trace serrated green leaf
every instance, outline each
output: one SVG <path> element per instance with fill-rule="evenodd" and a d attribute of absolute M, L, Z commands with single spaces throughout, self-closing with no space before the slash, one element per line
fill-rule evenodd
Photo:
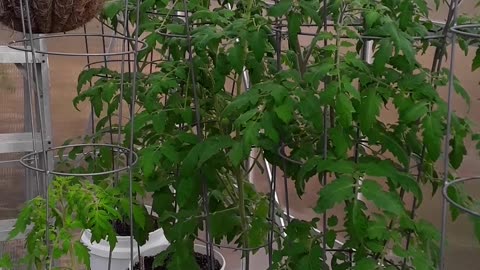
<path fill-rule="evenodd" d="M 403 205 L 397 196 L 391 193 L 384 191 L 382 187 L 376 182 L 371 180 L 366 180 L 362 182 L 361 189 L 362 195 L 367 199 L 371 201 L 379 208 L 391 213 L 399 216 L 405 213 Z"/>
<path fill-rule="evenodd" d="M 480 48 L 477 48 L 475 57 L 474 58 L 472 61 L 472 63 L 471 70 L 474 71 L 478 69 L 479 67 L 480 69 Z"/>
<path fill-rule="evenodd" d="M 388 38 L 387 38 L 380 40 L 378 49 L 375 53 L 374 56 L 373 67 L 374 71 L 378 74 L 382 73 L 385 69 L 385 65 L 387 64 L 389 60 L 392 55 L 393 49 L 392 41 Z"/>
<path fill-rule="evenodd" d="M 161 145 L 160 150 L 159 152 L 169 160 L 174 163 L 178 162 L 180 158 L 179 155 L 179 154 L 173 146 L 167 143 L 163 143 L 165 144 Z"/>
<path fill-rule="evenodd" d="M 462 163 L 464 158 L 465 155 L 466 157 L 467 151 L 467 150 L 464 143 L 464 138 L 461 136 L 453 136 L 451 140 L 450 141 L 451 150 L 449 154 L 449 162 L 454 169 L 458 169 Z"/>
<path fill-rule="evenodd" d="M 368 258 L 367 256 L 367 258 L 363 258 L 356 262 L 354 268 L 354 270 L 373 270 L 377 269 L 377 265 L 376 261 L 372 258 Z"/>
<path fill-rule="evenodd" d="M 354 191 L 353 189 L 355 185 L 353 178 L 345 176 L 341 176 L 325 186 L 320 190 L 319 195 L 315 209 L 316 213 L 323 213 L 330 209 L 337 204 L 343 201 L 348 200 L 354 197 Z"/>
<path fill-rule="evenodd" d="M 471 110 L 470 109 L 471 102 L 470 97 L 467 90 L 462 86 L 460 81 L 456 78 L 454 80 L 454 89 L 458 95 L 460 95 L 463 99 L 467 105 L 467 111 Z"/>
<path fill-rule="evenodd" d="M 153 172 L 158 155 L 156 153 L 154 149 L 150 148 L 146 148 L 142 150 L 141 154 L 140 166 L 141 164 L 142 171 L 145 176 L 145 177 L 149 177 Z"/>
<path fill-rule="evenodd" d="M 343 159 L 335 160 L 329 159 L 323 160 L 324 159 L 317 161 L 317 172 L 320 172 L 318 173 L 329 171 L 327 172 L 332 172 L 344 174 L 352 174 L 355 170 L 355 163 L 351 161 L 347 160 L 341 160 Z"/>
<path fill-rule="evenodd" d="M 268 14 L 269 16 L 278 17 L 285 15 L 288 11 L 292 5 L 292 0 L 282 0 L 280 1 L 268 10 Z"/>
<path fill-rule="evenodd" d="M 250 46 L 252 50 L 256 60 L 260 62 L 263 58 L 266 51 L 266 47 L 267 37 L 266 33 L 261 29 L 258 30 L 254 32 L 249 32 L 248 38 L 249 46 Z"/>
<path fill-rule="evenodd" d="M 293 105 L 294 105 L 292 100 L 291 99 L 287 99 L 283 104 L 275 108 L 274 110 L 278 117 L 286 124 L 290 123 L 290 122 L 293 118 L 293 113 L 294 109 Z"/>
<path fill-rule="evenodd" d="M 241 74 L 243 70 L 245 57 L 245 52 L 242 47 L 241 43 L 235 43 L 235 45 L 228 50 L 228 55 L 227 57 L 232 66 L 237 73 L 237 74 Z"/>
<path fill-rule="evenodd" d="M 146 220 L 146 215 L 147 213 L 145 207 L 142 205 L 133 205 L 133 216 L 135 224 L 136 225 L 143 229 L 145 228 Z"/>
<path fill-rule="evenodd" d="M 235 233 L 235 230 L 241 228 L 240 218 L 236 209 L 229 210 L 210 214 L 211 226 L 211 231 L 214 238 L 226 236 L 232 233 Z"/>
<path fill-rule="evenodd" d="M 230 160 L 234 166 L 238 166 L 246 157 L 243 150 L 244 150 L 244 147 L 242 143 L 240 142 L 235 142 L 232 147 L 228 154 L 228 156 Z"/>
<path fill-rule="evenodd" d="M 435 161 L 439 158 L 441 151 L 442 129 L 438 120 L 434 115 L 429 115 L 424 118 L 422 122 L 423 132 L 423 142 L 427 150 L 427 154 L 430 159 Z"/>
<path fill-rule="evenodd" d="M 160 134 L 164 132 L 166 124 L 167 118 L 167 114 L 165 111 L 161 111 L 157 114 L 156 114 L 152 117 L 153 127 L 154 131 Z"/>
<path fill-rule="evenodd" d="M 367 133 L 371 128 L 376 121 L 377 117 L 379 116 L 380 112 L 381 99 L 377 95 L 377 90 L 374 88 L 369 88 L 361 91 L 361 101 L 360 106 L 358 110 L 359 114 L 360 127 L 363 132 Z"/>
<path fill-rule="evenodd" d="M 409 157 L 405 150 L 403 145 L 397 141 L 394 137 L 388 134 L 382 134 L 380 135 L 380 139 L 382 142 L 383 146 L 387 149 L 398 159 L 400 163 L 406 167 L 408 166 L 409 162 Z"/>
<path fill-rule="evenodd" d="M 182 178 L 176 189 L 176 196 L 178 204 L 180 207 L 184 207 L 189 201 L 195 198 L 196 198 L 196 194 L 198 194 L 198 183 L 197 185 L 198 180 L 191 178 Z"/>
<path fill-rule="evenodd" d="M 460 204 L 461 206 L 463 203 L 462 201 L 461 203 L 459 192 L 460 192 L 457 188 L 453 186 L 449 186 L 447 189 L 447 196 L 453 201 Z M 458 217 L 460 214 L 460 210 L 456 207 L 451 207 L 449 208 L 452 221 L 455 221 Z"/>
<path fill-rule="evenodd" d="M 338 119 L 340 123 L 343 127 L 348 127 L 352 125 L 352 114 L 355 110 L 352 104 L 352 103 L 345 93 L 341 92 L 337 94 L 335 106 Z"/>
<path fill-rule="evenodd" d="M 341 158 L 346 157 L 348 149 L 349 149 L 349 143 L 348 145 L 349 139 L 348 134 L 346 134 L 344 129 L 340 126 L 336 126 L 335 128 L 331 128 L 330 131 L 330 139 L 331 139 L 334 146 L 335 155 L 339 158 Z"/>
<path fill-rule="evenodd" d="M 74 244 L 74 247 L 75 255 L 80 263 L 81 263 L 87 266 L 88 267 L 90 267 L 90 258 L 89 249 L 80 242 L 78 241 L 77 240 Z"/>
<path fill-rule="evenodd" d="M 378 20 L 381 16 L 380 13 L 375 10 L 368 10 L 365 14 L 365 18 L 364 16 L 366 26 L 369 28 L 371 28 Z"/>
<path fill-rule="evenodd" d="M 235 121 L 235 125 L 240 126 L 245 126 L 248 122 L 251 119 L 258 113 L 258 109 L 256 108 L 254 108 L 240 115 Z"/>
<path fill-rule="evenodd" d="M 276 144 L 278 144 L 280 140 L 280 137 L 278 132 L 275 128 L 273 123 L 274 119 L 271 112 L 267 112 L 263 114 L 263 117 L 261 121 L 261 124 L 264 130 L 265 135 L 269 138 Z"/>
<path fill-rule="evenodd" d="M 400 119 L 407 123 L 407 124 L 418 120 L 426 114 L 429 110 L 427 103 L 423 102 L 422 102 L 415 104 L 406 110 L 402 118 Z"/>
<path fill-rule="evenodd" d="M 233 142 L 231 138 L 227 136 L 221 136 L 223 137 L 217 136 L 219 137 L 212 137 L 208 139 L 203 142 L 202 152 L 199 155 L 199 160 L 197 166 L 199 168 L 208 160 L 223 150 L 232 146 Z"/>

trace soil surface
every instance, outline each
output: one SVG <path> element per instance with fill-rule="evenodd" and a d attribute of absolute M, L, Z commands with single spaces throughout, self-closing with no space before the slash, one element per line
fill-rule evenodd
<path fill-rule="evenodd" d="M 195 253 L 195 258 L 201 270 L 210 270 L 208 266 L 208 263 L 209 259 L 207 255 L 199 253 Z M 153 269 L 154 257 L 144 257 L 144 262 L 145 270 L 167 270 L 166 266 L 161 266 L 154 268 Z M 215 259 L 213 269 L 215 270 L 219 270 L 221 269 L 221 265 L 219 261 Z M 140 270 L 140 264 L 138 263 L 134 266 L 134 270 Z M 167 258 L 168 262 L 169 258 Z"/>
<path fill-rule="evenodd" d="M 113 222 L 113 225 L 118 236 L 130 236 L 131 227 L 130 226 L 128 223 L 123 221 L 118 220 Z M 153 226 L 155 230 L 159 229 L 158 220 L 159 219 L 153 216 L 149 216 L 148 219 L 150 219 L 146 222 L 150 222 L 148 223 L 153 224 Z"/>

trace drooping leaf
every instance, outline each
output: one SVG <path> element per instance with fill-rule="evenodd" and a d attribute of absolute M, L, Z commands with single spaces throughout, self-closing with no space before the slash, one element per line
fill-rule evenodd
<path fill-rule="evenodd" d="M 342 126 L 347 127 L 351 126 L 352 124 L 352 114 L 355 110 L 350 99 L 349 99 L 345 93 L 339 93 L 337 94 L 335 107 L 338 118 L 339 121 Z"/>
<path fill-rule="evenodd" d="M 323 213 L 337 204 L 343 201 L 348 200 L 354 197 L 354 193 L 353 189 L 355 185 L 354 179 L 350 177 L 345 176 L 341 176 L 325 186 L 320 190 L 319 195 L 315 209 L 316 213 Z"/>
<path fill-rule="evenodd" d="M 355 263 L 354 270 L 373 270 L 377 269 L 377 263 L 373 258 L 369 258 L 367 257 L 360 260 Z"/>
<path fill-rule="evenodd" d="M 242 43 L 237 42 L 235 45 L 228 50 L 228 59 L 234 69 L 237 73 L 237 74 L 241 74 L 243 70 L 245 59 L 245 52 L 241 44 Z"/>
<path fill-rule="evenodd" d="M 374 10 L 368 10 L 365 14 L 365 22 L 367 27 L 370 28 L 376 23 L 379 18 L 380 20 L 381 15 L 378 11 Z"/>
<path fill-rule="evenodd" d="M 361 99 L 360 108 L 358 109 L 359 115 L 360 127 L 363 132 L 368 132 L 371 128 L 379 116 L 380 112 L 381 99 L 377 96 L 377 92 L 375 88 L 364 89 L 361 93 Z"/>
<path fill-rule="evenodd" d="M 275 111 L 277 115 L 285 124 L 289 124 L 293 117 L 293 113 L 294 109 L 293 105 L 294 105 L 292 100 L 291 99 L 287 99 L 283 104 L 275 108 Z"/>
<path fill-rule="evenodd" d="M 399 216 L 405 213 L 403 205 L 397 196 L 392 193 L 384 191 L 382 187 L 376 182 L 371 180 L 366 180 L 362 182 L 361 189 L 362 195 L 367 199 L 371 201 L 379 208 L 386 211 Z"/>
<path fill-rule="evenodd" d="M 292 5 L 292 0 L 282 0 L 278 2 L 278 3 L 268 10 L 268 14 L 269 16 L 278 17 L 285 15 L 288 11 Z"/>
<path fill-rule="evenodd" d="M 266 51 L 266 45 L 267 37 L 265 33 L 262 29 L 260 29 L 254 32 L 250 32 L 248 38 L 249 46 L 250 46 L 257 61 L 261 61 Z"/>
<path fill-rule="evenodd" d="M 402 120 L 407 124 L 418 120 L 425 115 L 428 111 L 429 110 L 427 105 L 425 102 L 421 102 L 416 104 L 407 109 L 405 113 L 401 119 Z"/>
<path fill-rule="evenodd" d="M 478 69 L 479 67 L 480 69 L 480 48 L 477 48 L 475 57 L 474 58 L 472 61 L 472 65 L 471 70 L 474 71 Z"/>
<path fill-rule="evenodd" d="M 349 146 L 348 141 L 349 143 L 348 133 L 347 135 L 341 126 L 336 126 L 335 128 L 331 128 L 330 131 L 330 137 L 334 146 L 335 153 L 338 158 L 342 158 L 346 157 Z"/>
<path fill-rule="evenodd" d="M 429 115 L 424 118 L 422 122 L 423 130 L 423 142 L 427 150 L 428 157 L 432 160 L 437 160 L 440 155 L 441 149 L 442 129 L 436 115 Z"/>
<path fill-rule="evenodd" d="M 379 47 L 377 51 L 376 51 L 374 55 L 373 68 L 376 73 L 379 74 L 385 70 L 385 66 L 388 62 L 391 56 L 392 56 L 393 48 L 392 41 L 388 38 L 383 38 L 379 43 Z"/>

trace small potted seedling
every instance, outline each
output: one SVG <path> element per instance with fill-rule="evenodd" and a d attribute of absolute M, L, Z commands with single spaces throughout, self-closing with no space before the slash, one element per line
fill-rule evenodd
<path fill-rule="evenodd" d="M 18 269 L 22 265 L 39 270 L 52 269 L 60 259 L 65 259 L 69 261 L 69 265 L 63 269 L 79 270 L 90 266 L 90 258 L 88 254 L 88 248 L 75 238 L 82 229 L 89 228 L 96 237 L 108 239 L 111 243 L 116 241 L 116 235 L 112 226 L 108 226 L 110 222 L 121 217 L 114 207 L 118 201 L 117 191 L 113 189 L 105 189 L 99 186 L 77 178 L 69 177 L 57 177 L 51 183 L 48 194 L 48 201 L 45 197 L 39 196 L 29 201 L 20 213 L 9 238 L 12 239 L 21 234 L 26 234 L 26 253 L 19 266 L 11 262 L 8 257 L 4 257 L 1 267 L 5 269 Z"/>

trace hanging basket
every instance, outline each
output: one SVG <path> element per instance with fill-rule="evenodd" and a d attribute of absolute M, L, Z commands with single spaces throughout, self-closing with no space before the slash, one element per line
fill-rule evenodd
<path fill-rule="evenodd" d="M 23 3 L 25 27 L 27 33 L 30 32 L 27 16 L 26 7 L 26 1 L 28 1 L 29 11 L 31 21 L 32 33 L 39 34 L 66 32 L 76 29 L 84 25 L 100 13 L 103 7 L 105 0 L 0 0 L 0 22 L 10 28 L 23 33 L 21 6 Z"/>

